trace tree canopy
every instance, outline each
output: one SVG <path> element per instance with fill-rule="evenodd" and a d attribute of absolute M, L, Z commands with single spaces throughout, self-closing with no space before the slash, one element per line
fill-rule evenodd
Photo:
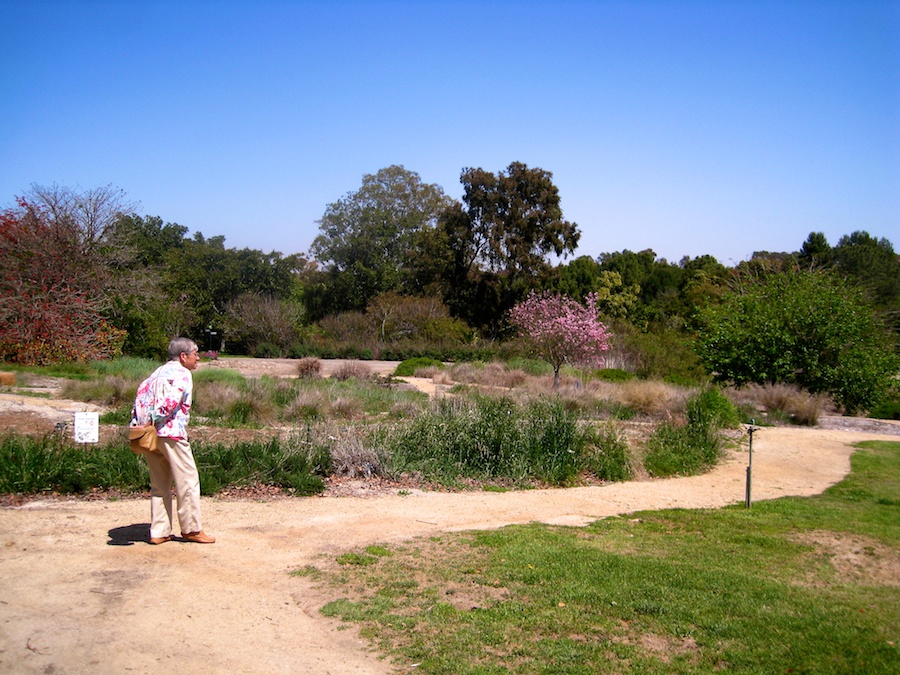
<path fill-rule="evenodd" d="M 597 298 L 595 294 L 588 295 L 585 306 L 566 296 L 546 293 L 539 294 L 532 293 L 522 302 L 513 307 L 509 317 L 512 324 L 518 328 L 520 337 L 530 348 L 537 357 L 551 364 L 554 370 L 554 390 L 559 388 L 559 373 L 563 364 L 569 364 L 599 367 L 603 366 L 603 355 L 609 348 L 609 334 L 605 326 L 600 322 L 596 306 Z"/>
<path fill-rule="evenodd" d="M 702 361 L 718 381 L 737 383 L 794 383 L 812 392 L 826 392 L 850 412 L 870 409 L 886 394 L 900 365 L 893 349 L 893 340 L 861 293 L 833 272 L 789 271 L 741 280 L 720 304 L 707 306 L 700 314 L 699 353 Z"/>
<path fill-rule="evenodd" d="M 439 186 L 423 182 L 418 174 L 401 166 L 394 165 L 363 177 L 361 187 L 327 206 L 319 225 L 320 233 L 313 242 L 310 251 L 326 272 L 328 297 L 318 303 L 324 313 L 340 310 L 363 310 L 371 299 L 384 292 L 392 290 L 405 291 L 412 275 L 410 262 L 426 231 L 434 228 L 439 215 L 452 203 Z"/>
<path fill-rule="evenodd" d="M 496 332 L 500 321 L 513 304 L 537 286 L 551 272 L 550 255 L 565 257 L 575 251 L 580 235 L 576 224 L 564 220 L 558 189 L 552 181 L 552 173 L 539 168 L 530 168 L 522 162 L 513 162 L 506 169 L 495 174 L 480 168 L 465 168 L 460 178 L 464 191 L 462 206 L 454 206 L 444 212 L 441 222 L 447 249 L 448 305 L 474 325 Z"/>
<path fill-rule="evenodd" d="M 78 222 L 48 208 L 22 199 L 17 207 L 0 213 L 0 360 L 8 360 L 30 365 L 67 361 L 108 358 L 120 355 L 125 333 L 105 320 L 103 312 L 109 308 L 109 276 L 103 266 L 99 266 Z"/>
<path fill-rule="evenodd" d="M 643 376 L 698 382 L 707 378 L 693 350 L 703 354 L 707 369 L 732 382 L 787 381 L 831 394 L 849 409 L 864 408 L 882 394 L 900 326 L 900 258 L 889 241 L 857 230 L 830 245 L 822 232 L 812 232 L 797 251 L 760 251 L 732 268 L 706 254 L 669 263 L 652 250 L 612 252 L 560 261 L 576 251 L 579 229 L 563 217 L 559 192 L 549 171 L 514 162 L 497 174 L 471 167 L 461 171 L 462 200 L 457 202 L 400 165 L 363 176 L 361 187 L 326 207 L 312 251 L 316 258 L 227 247 L 223 236 L 207 236 L 156 216 L 138 216 L 122 191 L 107 186 L 88 190 L 36 186 L 2 215 L 0 314 L 4 358 L 39 361 L 119 353 L 159 357 L 171 335 L 184 334 L 213 347 L 212 334 L 223 337 L 231 351 L 253 354 L 419 354 L 450 358 L 469 353 L 489 358 L 513 332 L 509 311 L 533 292 L 568 296 L 574 303 L 587 301 L 617 333 L 611 358 L 617 366 Z M 758 327 L 743 334 L 738 327 L 749 313 L 762 319 Z"/>

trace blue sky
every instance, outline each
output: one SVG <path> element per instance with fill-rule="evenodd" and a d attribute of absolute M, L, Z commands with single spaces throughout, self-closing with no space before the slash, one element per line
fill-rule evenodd
<path fill-rule="evenodd" d="M 460 199 L 459 173 L 467 166 L 498 172 L 515 160 L 553 172 L 566 218 L 579 224 L 582 235 L 576 256 L 649 248 L 671 261 L 710 253 L 727 265 L 749 258 L 755 250 L 797 251 L 811 231 L 823 231 L 830 242 L 859 229 L 900 246 L 900 2 L 868 1 L 501 1 L 154 1 L 0 0 L 0 205 L 9 205 L 33 184 L 89 188 L 112 184 L 139 204 L 138 212 L 226 238 L 226 246 L 295 253 L 308 250 L 326 205 L 359 188 L 363 175 L 399 163 Z"/>

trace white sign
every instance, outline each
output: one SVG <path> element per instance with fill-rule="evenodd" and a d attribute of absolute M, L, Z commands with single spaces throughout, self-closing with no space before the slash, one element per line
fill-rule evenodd
<path fill-rule="evenodd" d="M 80 443 L 99 443 L 99 413 L 95 412 L 76 412 L 74 415 L 74 441 Z"/>

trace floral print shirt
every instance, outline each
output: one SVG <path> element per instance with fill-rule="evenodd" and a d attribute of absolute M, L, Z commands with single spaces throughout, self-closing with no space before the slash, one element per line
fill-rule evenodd
<path fill-rule="evenodd" d="M 159 437 L 186 440 L 192 400 L 192 372 L 176 361 L 170 361 L 155 370 L 150 376 L 139 385 L 132 413 L 131 426 L 143 426 L 152 421 L 156 427 Z"/>

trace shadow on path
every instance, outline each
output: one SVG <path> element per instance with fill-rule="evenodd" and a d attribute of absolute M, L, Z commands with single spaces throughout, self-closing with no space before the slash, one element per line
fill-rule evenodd
<path fill-rule="evenodd" d="M 149 535 L 150 523 L 137 523 L 129 525 L 115 528 L 108 531 L 108 535 L 110 539 L 107 544 L 111 546 L 130 546 L 136 543 L 149 543 Z"/>

